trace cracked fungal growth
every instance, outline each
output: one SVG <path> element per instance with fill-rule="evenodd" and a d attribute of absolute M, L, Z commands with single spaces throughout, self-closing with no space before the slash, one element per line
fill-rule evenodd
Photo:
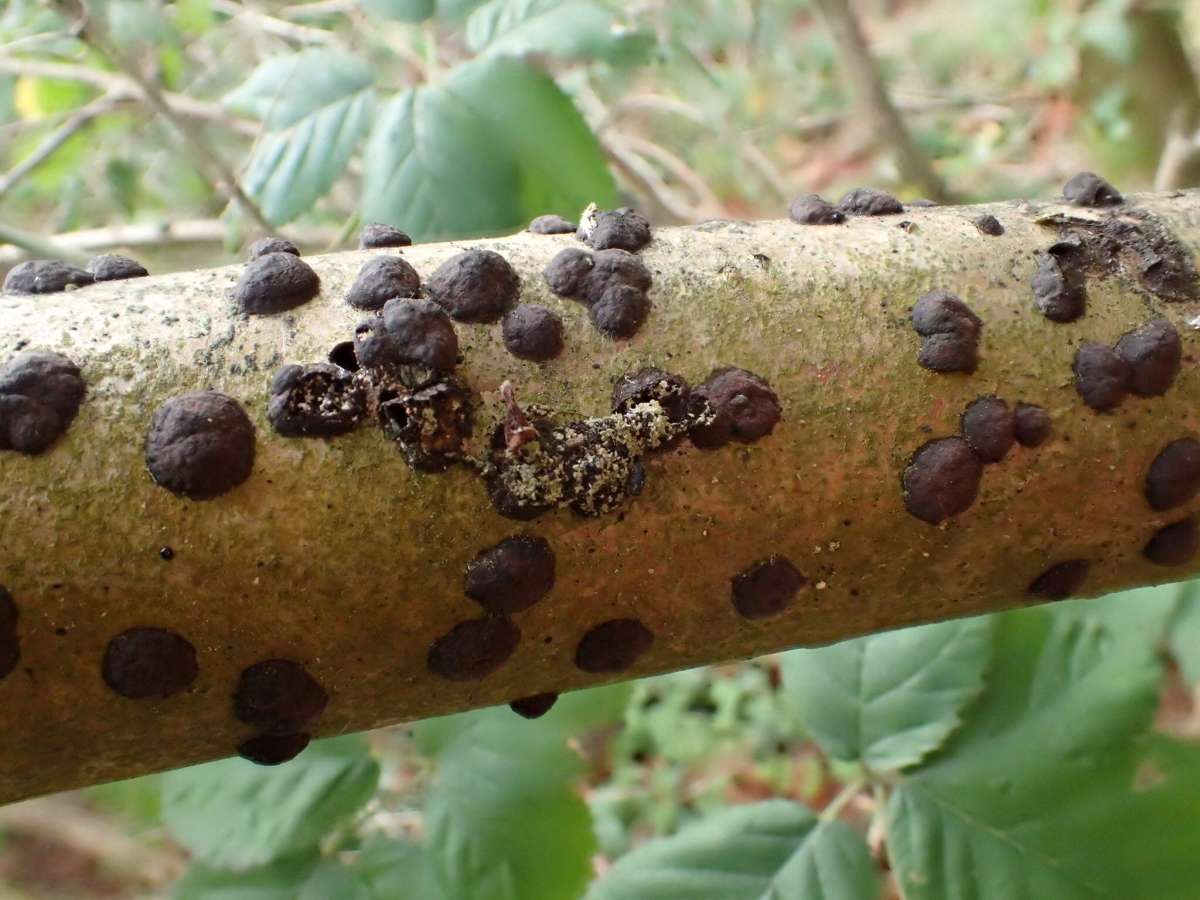
<path fill-rule="evenodd" d="M 362 266 L 346 297 L 346 302 L 356 309 L 373 311 L 381 309 L 392 298 L 415 298 L 420 296 L 420 276 L 406 260 L 398 256 L 380 256 L 370 260 Z"/>
<path fill-rule="evenodd" d="M 973 223 L 978 230 L 983 234 L 990 236 L 1001 236 L 1005 233 L 1005 229 L 996 217 L 990 214 L 983 214 L 973 219 Z"/>
<path fill-rule="evenodd" d="M 1063 196 L 1066 201 L 1079 207 L 1098 207 L 1118 205 L 1124 202 L 1123 196 L 1108 181 L 1093 173 L 1084 171 L 1072 176 L 1063 186 Z"/>
<path fill-rule="evenodd" d="M 1023 447 L 1032 448 L 1039 446 L 1049 438 L 1052 430 L 1052 424 L 1048 413 L 1040 406 L 1023 402 L 1018 402 L 1014 414 L 1014 436 L 1017 442 Z"/>
<path fill-rule="evenodd" d="M 979 363 L 978 346 L 983 322 L 962 300 L 945 290 L 934 289 L 921 296 L 911 310 L 911 320 L 916 331 L 923 339 L 917 357 L 919 365 L 934 372 L 945 373 L 960 372 L 973 374 Z"/>
<path fill-rule="evenodd" d="M 14 670 L 20 658 L 20 650 L 19 637 L 17 628 L 19 616 L 18 608 L 10 593 L 4 586 L 0 584 L 0 679 L 4 678 Z"/>
<path fill-rule="evenodd" d="M 176 494 L 194 500 L 208 500 L 224 494 L 246 480 L 252 471 L 255 455 L 255 435 L 252 423 L 240 405 L 232 397 L 213 391 L 200 391 L 182 394 L 166 401 L 155 411 L 145 442 L 145 462 L 155 483 Z"/>
<path fill-rule="evenodd" d="M 621 672 L 631 667 L 653 645 L 654 634 L 635 618 L 621 618 L 604 621 L 590 629 L 582 638 L 576 648 L 575 665 L 583 671 L 594 674 L 607 674 Z"/>
<path fill-rule="evenodd" d="M 561 354 L 564 347 L 564 332 L 562 320 L 557 313 L 547 307 L 535 304 L 522 303 L 505 314 L 502 324 L 502 339 L 507 350 L 516 357 L 535 362 L 542 362 L 555 358 Z"/>
<path fill-rule="evenodd" d="M 247 260 L 253 260 L 270 253 L 288 253 L 298 257 L 302 255 L 299 249 L 291 241 L 278 237 L 266 237 L 256 241 L 249 246 L 247 253 Z"/>
<path fill-rule="evenodd" d="M 902 204 L 895 197 L 884 191 L 869 187 L 859 187 L 848 192 L 841 199 L 837 207 L 844 213 L 855 216 L 879 216 L 903 213 L 904 209 Z"/>
<path fill-rule="evenodd" d="M 412 238 L 406 233 L 390 225 L 379 223 L 368 223 L 360 230 L 359 243 L 359 249 L 374 249 L 411 246 Z"/>
<path fill-rule="evenodd" d="M 271 385 L 267 416 L 276 432 L 286 437 L 331 436 L 346 433 L 353 429 L 365 414 L 366 398 L 362 385 L 348 372 L 335 365 L 318 363 L 306 365 L 289 364 L 279 370 Z"/>
<path fill-rule="evenodd" d="M 1154 459 L 1147 473 L 1144 490 L 1147 501 L 1154 510 L 1161 511 L 1179 506 L 1191 500 L 1200 490 L 1200 441 L 1190 437 L 1176 440 L 1167 445 Z"/>
<path fill-rule="evenodd" d="M 303 260 L 290 252 L 271 252 L 251 260 L 246 265 L 234 289 L 234 299 L 240 311 L 248 315 L 270 315 L 293 309 L 316 297 L 321 286 L 316 272 Z"/>
<path fill-rule="evenodd" d="M 1195 517 L 1190 517 L 1181 521 L 1170 524 L 1158 530 L 1143 548 L 1143 556 L 1154 564 L 1162 566 L 1177 566 L 1189 563 L 1195 556 L 1200 545 L 1200 534 Z"/>
<path fill-rule="evenodd" d="M 268 659 L 249 666 L 241 673 L 233 695 L 233 711 L 238 720 L 256 729 L 258 734 L 240 744 L 237 748 L 239 755 L 259 764 L 273 765 L 292 759 L 306 747 L 310 738 L 307 729 L 323 712 L 328 702 L 328 694 L 300 663 L 284 659 Z"/>
<path fill-rule="evenodd" d="M 1007 403 L 1002 399 L 989 395 L 975 400 L 967 408 L 961 418 L 961 432 L 971 448 L 983 463 L 999 463 L 1015 442 L 1015 418 Z"/>
<path fill-rule="evenodd" d="M 510 708 L 524 719 L 537 719 L 546 714 L 556 704 L 559 694 L 552 692 L 545 692 L 514 700 L 509 703 Z"/>
<path fill-rule="evenodd" d="M 1036 254 L 1037 268 L 1031 280 L 1035 306 L 1045 318 L 1058 323 L 1068 323 L 1080 318 L 1086 312 L 1087 298 L 1084 267 L 1080 258 L 1078 245 L 1068 242 L 1060 242 L 1051 246 L 1048 251 Z"/>
<path fill-rule="evenodd" d="M 131 279 L 149 276 L 148 270 L 135 260 L 125 256 L 114 254 L 104 254 L 94 257 L 88 264 L 88 269 L 96 282 Z"/>
<path fill-rule="evenodd" d="M 385 304 L 381 315 L 360 324 L 355 331 L 354 348 L 357 364 L 370 371 L 376 383 L 385 384 L 396 381 L 409 388 L 421 387 L 454 370 L 457 364 L 459 351 L 457 335 L 449 318 L 441 307 L 429 300 L 417 299 L 392 299 Z"/>
<path fill-rule="evenodd" d="M 41 453 L 52 445 L 67 431 L 77 413 L 86 392 L 86 387 L 79 368 L 65 356 L 50 352 L 27 351 L 16 354 L 0 372 L 0 450 L 10 449 L 29 455 Z"/>
<path fill-rule="evenodd" d="M 351 373 L 359 371 L 360 367 L 354 347 L 354 341 L 339 341 L 328 353 L 327 358 L 329 362 L 343 370 Z"/>
<path fill-rule="evenodd" d="M 433 674 L 451 681 L 472 681 L 479 680 L 496 671 L 509 659 L 519 643 L 521 635 L 520 629 L 506 617 L 486 616 L 461 622 L 434 642 L 427 655 L 427 666 Z"/>
<path fill-rule="evenodd" d="M 1106 345 L 1096 342 L 1086 342 L 1078 348 L 1074 357 L 1073 368 L 1076 389 L 1085 404 L 1098 412 L 1108 411 L 1118 406 L 1129 392 L 1132 379 L 1132 368 L 1127 361 Z"/>
<path fill-rule="evenodd" d="M 738 614 L 749 619 L 769 618 L 780 613 L 790 605 L 807 580 L 785 556 L 774 554 L 737 575 L 731 580 L 732 603 Z"/>
<path fill-rule="evenodd" d="M 788 208 L 789 216 L 796 223 L 806 225 L 831 225 L 845 223 L 846 214 L 832 205 L 817 194 L 799 195 L 791 201 Z"/>
<path fill-rule="evenodd" d="M 707 380 L 693 389 L 690 396 L 706 402 L 713 414 L 693 426 L 689 433 L 692 443 L 700 449 L 711 450 L 719 448 L 732 441 L 748 444 L 770 435 L 781 418 L 781 406 L 777 396 L 764 379 L 746 370 L 734 367 L 715 369 Z"/>
<path fill-rule="evenodd" d="M 635 254 L 651 241 L 651 229 L 648 220 L 634 209 L 627 207 L 622 207 L 612 211 L 595 211 L 592 216 L 585 215 L 577 230 L 577 237 L 595 250 L 621 249 Z"/>
<path fill-rule="evenodd" d="M 379 393 L 378 413 L 380 424 L 385 433 L 396 442 L 409 465 L 417 471 L 444 472 L 451 464 L 465 459 L 465 443 L 472 433 L 474 406 L 469 388 L 454 377 L 447 376 L 440 380 L 414 390 L 384 390 Z"/>
<path fill-rule="evenodd" d="M 109 688 L 122 697 L 136 700 L 168 698 L 189 688 L 199 674 L 195 649 L 191 643 L 174 631 L 153 627 L 135 627 L 125 631 L 110 640 L 106 648 L 101 665 L 102 678 Z"/>
<path fill-rule="evenodd" d="M 456 255 L 445 261 L 428 280 L 426 286 L 427 295 L 457 321 L 469 323 L 488 323 L 496 321 L 517 302 L 520 289 L 520 278 L 504 257 L 492 250 L 472 249 Z"/>
<path fill-rule="evenodd" d="M 1090 561 L 1083 559 L 1071 559 L 1051 566 L 1035 578 L 1027 588 L 1027 592 L 1031 597 L 1046 600 L 1062 600 L 1076 595 L 1082 587 L 1090 570 Z"/>
<path fill-rule="evenodd" d="M 903 500 L 908 513 L 926 522 L 936 525 L 967 510 L 976 500 L 982 474 L 982 462 L 966 441 L 958 436 L 931 440 L 915 451 L 902 476 Z"/>
<path fill-rule="evenodd" d="M 547 235 L 570 234 L 576 231 L 577 225 L 560 216 L 551 214 L 539 216 L 533 219 L 528 226 L 528 231 L 535 234 Z"/>
<path fill-rule="evenodd" d="M 489 613 L 500 615 L 511 614 L 525 610 L 548 594 L 555 583 L 555 556 L 549 544 L 543 537 L 519 535 L 506 538 L 476 555 L 466 566 L 464 589 L 466 595 L 477 602 Z"/>
<path fill-rule="evenodd" d="M 92 274 L 86 271 L 56 260 L 30 260 L 18 264 L 11 269 L 6 276 L 3 288 L 5 293 L 44 294 L 56 293 L 92 284 L 95 280 Z"/>
<path fill-rule="evenodd" d="M 653 367 L 645 367 L 635 372 L 620 376 L 614 384 L 611 403 L 612 412 L 627 413 L 639 404 L 657 401 L 671 423 L 681 423 L 712 414 L 703 398 L 698 397 L 693 399 L 690 386 L 681 376 Z"/>
<path fill-rule="evenodd" d="M 1180 369 L 1182 352 L 1179 332 L 1169 320 L 1158 318 L 1141 327 L 1122 336 L 1115 345 L 1115 353 L 1129 365 L 1131 372 L 1129 391 L 1143 397 L 1161 396 L 1171 387 Z"/>

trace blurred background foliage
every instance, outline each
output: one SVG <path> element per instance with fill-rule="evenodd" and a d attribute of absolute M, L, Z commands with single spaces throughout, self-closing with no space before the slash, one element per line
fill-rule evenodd
<path fill-rule="evenodd" d="M 636 204 L 658 224 L 780 216 L 792 194 L 875 184 L 908 198 L 938 193 L 961 202 L 1052 195 L 1070 172 L 1096 167 L 1125 190 L 1185 188 L 1200 179 L 1199 5 L 1131 0 L 859 0 L 648 0 L 618 5 L 598 0 L 91 0 L 86 20 L 74 4 L 0 0 L 0 271 L 31 254 L 83 258 L 108 248 L 131 253 L 157 272 L 234 262 L 249 238 L 279 230 L 311 252 L 348 246 L 362 221 L 385 220 L 423 240 L 511 232 L 542 212 L 575 217 L 588 202 Z M 1194 900 L 1200 876 L 1200 592 L 1184 584 L 893 632 L 842 644 L 570 694 L 534 723 L 502 707 L 317 743 L 291 764 L 267 770 L 236 759 L 0 808 L 0 892 L 4 897 L 361 900 L 871 900 L 1067 900 L 1106 897 Z M 926 172 L 920 173 L 851 86 L 880 79 Z M 833 39 L 825 17 L 856 15 L 872 52 L 864 59 Z"/>

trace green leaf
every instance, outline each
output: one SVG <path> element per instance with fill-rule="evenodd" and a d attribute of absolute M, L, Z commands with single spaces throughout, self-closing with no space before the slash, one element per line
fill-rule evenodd
<path fill-rule="evenodd" d="M 454 68 L 441 83 L 412 90 L 389 101 L 379 113 L 364 155 L 363 219 L 400 223 L 417 240 L 447 239 L 516 230 L 537 215 L 550 212 L 574 216 L 591 201 L 610 206 L 615 201 L 615 188 L 598 143 L 568 97 L 546 75 L 520 60 L 492 55 Z"/>
<path fill-rule="evenodd" d="M 1178 607 L 1168 633 L 1168 644 L 1172 655 L 1178 664 L 1182 675 L 1190 685 L 1200 684 L 1200 581 L 1192 581 L 1182 586 Z"/>
<path fill-rule="evenodd" d="M 224 103 L 228 108 L 262 120 L 270 130 L 285 129 L 323 110 L 358 96 L 375 82 L 374 72 L 366 61 L 356 56 L 336 50 L 317 48 L 272 57 L 258 66 L 248 79 L 224 98 Z"/>
<path fill-rule="evenodd" d="M 295 900 L 319 861 L 315 852 L 306 854 L 281 860 L 272 864 L 241 871 L 213 868 L 196 862 L 189 868 L 175 890 L 176 900 Z"/>
<path fill-rule="evenodd" d="M 647 32 L 637 31 L 624 25 L 619 14 L 603 3 L 592 0 L 490 0 L 472 13 L 466 24 L 466 40 L 469 48 L 476 53 L 489 52 L 514 55 L 543 54 L 564 59 L 597 59 L 609 61 L 629 61 L 645 55 L 653 45 L 653 36 Z"/>
<path fill-rule="evenodd" d="M 1159 848 L 1164 825 L 1148 817 L 1140 830 L 1129 810 L 1136 804 L 1163 805 L 1169 819 L 1178 818 L 1176 806 L 1191 806 L 1190 828 L 1200 828 L 1194 816 L 1200 784 L 1200 756 L 1192 751 L 1190 768 L 1171 750 L 1166 781 L 1179 776 L 1184 800 L 1153 788 L 1155 762 L 1135 740 L 1152 720 L 1163 667 L 1156 651 L 1172 608 L 1152 591 L 1132 591 L 1100 601 L 1081 601 L 997 616 L 987 691 L 940 755 L 899 785 L 889 806 L 889 848 L 906 900 L 970 897 L 974 900 L 1070 900 L 1095 897 L 1183 897 L 1162 872 L 1178 872 L 1186 864 L 1172 855 L 1183 842 L 1168 837 L 1169 850 Z M 1187 865 L 1194 865 L 1195 830 L 1188 837 Z"/>
<path fill-rule="evenodd" d="M 361 6 L 370 13 L 382 19 L 415 23 L 434 17 L 444 20 L 453 21 L 466 16 L 484 0 L 359 0 Z"/>
<path fill-rule="evenodd" d="M 406 897 L 421 898 L 437 896 L 432 874 L 422 847 L 409 841 L 391 840 L 376 836 L 369 840 L 362 849 L 352 867 L 359 878 L 367 887 L 368 896 L 381 900 L 392 900 Z"/>
<path fill-rule="evenodd" d="M 890 771 L 912 766 L 943 744 L 960 724 L 963 710 L 982 689 L 989 648 L 991 623 L 987 616 L 914 627 L 851 640 L 828 647 L 793 651 L 783 656 L 782 669 L 785 684 L 813 738 L 834 758 L 860 761 L 876 771 Z"/>
<path fill-rule="evenodd" d="M 689 826 L 674 836 L 645 844 L 619 860 L 588 892 L 586 900 L 870 900 L 879 894 L 878 877 L 862 836 L 842 822 L 821 823 L 805 806 L 783 800 L 731 807 Z"/>
<path fill-rule="evenodd" d="M 361 738 L 348 737 L 315 742 L 296 760 L 278 767 L 263 767 L 235 758 L 174 771 L 164 777 L 163 817 L 170 831 L 199 861 L 211 866 L 239 868 L 259 866 L 314 848 L 324 835 L 343 823 L 373 796 L 380 770 Z"/>

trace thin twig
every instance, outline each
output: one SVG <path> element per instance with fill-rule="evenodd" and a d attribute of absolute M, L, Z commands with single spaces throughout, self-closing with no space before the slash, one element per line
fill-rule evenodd
<path fill-rule="evenodd" d="M 687 186 L 697 201 L 698 212 L 703 217 L 712 217 L 719 214 L 721 207 L 720 201 L 705 181 L 680 158 L 655 142 L 630 135 L 624 135 L 619 142 L 637 154 L 655 161 L 674 177 L 678 181 Z"/>
<path fill-rule="evenodd" d="M 325 30 L 297 24 L 277 18 L 244 6 L 231 0 L 211 0 L 211 6 L 214 11 L 227 15 L 234 19 L 241 19 L 258 30 L 288 40 L 303 44 L 328 46 L 338 44 L 337 36 Z"/>
<path fill-rule="evenodd" d="M 352 11 L 355 7 L 355 0 L 316 0 L 316 2 L 287 5 L 280 10 L 280 16 L 290 19 L 312 18 L 346 13 Z"/>
<path fill-rule="evenodd" d="M 29 255 L 39 258 L 57 259 L 77 265 L 84 265 L 89 258 L 87 254 L 61 245 L 55 241 L 25 232 L 0 221 L 0 244 L 6 243 L 24 249 Z"/>

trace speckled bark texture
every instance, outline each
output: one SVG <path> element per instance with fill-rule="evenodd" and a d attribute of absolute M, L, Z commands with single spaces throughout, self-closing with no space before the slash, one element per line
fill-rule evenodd
<path fill-rule="evenodd" d="M 1156 295 L 1125 269 L 1088 269 L 1086 314 L 1071 323 L 1051 323 L 1035 307 L 1031 281 L 1038 259 L 1076 216 L 1092 222 L 1137 208 L 1174 233 L 1189 260 L 1200 242 L 1200 192 L 1126 197 L 1126 205 L 1096 210 L 1051 203 L 908 209 L 915 230 L 898 229 L 895 218 L 852 217 L 835 229 L 780 221 L 659 229 L 639 256 L 653 275 L 650 316 L 633 339 L 611 341 L 590 325 L 586 306 L 550 292 L 541 271 L 575 237 L 522 233 L 506 239 L 404 248 L 423 280 L 469 245 L 499 252 L 521 276 L 521 301 L 543 304 L 562 317 L 566 350 L 548 363 L 525 362 L 504 350 L 500 324 L 455 324 L 462 358 L 455 372 L 478 400 L 470 453 L 481 459 L 505 410 L 499 387 L 508 380 L 521 404 L 572 418 L 606 415 L 616 378 L 652 365 L 700 386 L 716 368 L 740 367 L 763 379 L 778 396 L 782 418 L 767 437 L 702 452 L 685 439 L 643 458 L 644 484 L 619 512 L 584 519 L 565 507 L 519 523 L 496 513 L 481 474 L 462 464 L 430 475 L 416 471 L 373 421 L 335 438 L 283 437 L 266 418 L 272 380 L 283 363 L 319 363 L 362 319 L 343 301 L 369 251 L 306 258 L 320 277 L 320 295 L 299 308 L 272 316 L 240 316 L 231 299 L 241 266 L 97 285 L 53 295 L 0 295 L 0 367 L 21 349 L 61 352 L 81 368 L 87 395 L 66 434 L 39 456 L 0 451 L 0 583 L 16 603 L 19 661 L 0 683 L 0 802 L 230 755 L 257 732 L 234 716 L 233 696 L 241 671 L 262 660 L 285 659 L 301 664 L 329 696 L 313 735 L 340 733 L 536 695 L 1030 602 L 1028 585 L 1062 560 L 1089 560 L 1083 594 L 1187 577 L 1198 563 L 1163 568 L 1142 554 L 1157 531 L 1200 511 L 1200 498 L 1157 512 L 1144 493 L 1149 465 L 1170 442 L 1200 434 L 1199 302 Z M 478 553 L 515 534 L 543 538 L 555 555 L 555 584 L 538 602 L 508 617 L 521 636 L 511 655 L 484 677 L 450 681 L 429 669 L 431 646 L 481 609 L 464 591 L 464 569 Z M 154 410 L 172 396 L 205 389 L 235 398 L 255 425 L 252 474 L 226 494 L 198 503 L 157 486 L 145 469 L 143 442 Z M 906 511 L 901 477 L 918 447 L 959 433 L 963 409 L 986 394 L 1045 408 L 1053 429 L 1040 447 L 1016 447 L 986 471 L 971 507 L 934 526 Z M 1075 390 L 1071 364 L 1081 342 L 1106 344 L 1159 317 L 1175 324 L 1182 343 L 1182 370 L 1162 397 L 1131 396 L 1105 414 L 1086 407 Z M 195 647 L 198 676 L 171 697 L 131 699 L 108 689 L 101 668 L 109 640 L 132 628 L 164 628 Z M 936 288 L 959 296 L 982 321 L 976 372 L 937 373 L 921 367 L 909 310 L 918 297 Z M 806 581 L 778 615 L 748 621 L 731 603 L 731 579 L 773 555 L 790 560 Z M 579 642 L 597 624 L 635 619 L 653 638 L 629 670 L 595 674 L 576 665 Z M 1002 236 L 982 235 L 973 221 L 988 213 L 1005 223 Z"/>

